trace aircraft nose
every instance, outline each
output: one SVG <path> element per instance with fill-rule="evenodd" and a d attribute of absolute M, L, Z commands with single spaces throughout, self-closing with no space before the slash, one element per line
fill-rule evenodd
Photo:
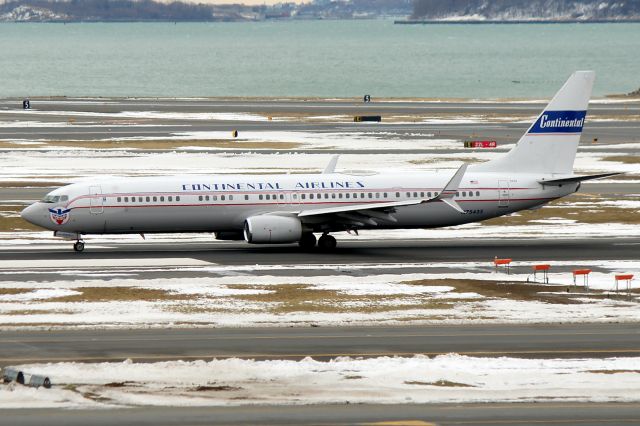
<path fill-rule="evenodd" d="M 28 222 L 33 224 L 38 225 L 40 221 L 38 219 L 38 214 L 37 210 L 39 210 L 35 204 L 32 204 L 27 207 L 22 211 L 20 215 L 22 219 Z"/>

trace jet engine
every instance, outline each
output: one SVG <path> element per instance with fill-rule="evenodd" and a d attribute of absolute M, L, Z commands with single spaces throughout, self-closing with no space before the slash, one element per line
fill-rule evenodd
<path fill-rule="evenodd" d="M 265 215 L 251 216 L 245 220 L 244 229 L 244 237 L 247 242 L 253 244 L 268 244 L 291 243 L 297 242 L 301 239 L 302 233 L 302 224 L 298 218 L 287 216 Z"/>

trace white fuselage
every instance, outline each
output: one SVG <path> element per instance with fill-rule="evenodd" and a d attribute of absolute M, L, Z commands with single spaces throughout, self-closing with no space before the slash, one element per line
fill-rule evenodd
<path fill-rule="evenodd" d="M 235 175 L 193 175 L 170 177 L 116 178 L 73 184 L 58 189 L 49 194 L 49 202 L 37 202 L 23 212 L 24 219 L 50 230 L 76 234 L 96 234 L 196 232 L 241 232 L 246 218 L 266 214 L 294 215 L 299 212 L 330 207 L 381 203 L 433 198 L 451 178 L 451 170 L 364 175 L 339 174 Z M 537 182 L 545 176 L 524 174 L 478 173 L 471 166 L 463 179 L 454 200 L 465 210 L 464 215 L 442 202 L 433 202 L 395 208 L 394 221 L 381 220 L 359 224 L 358 229 L 379 228 L 423 228 L 448 226 L 479 221 L 525 209 L 531 209 L 574 192 L 579 185 L 543 186 Z M 306 231 L 331 232 L 345 230 L 334 223 L 322 223 L 322 219 L 311 217 L 302 223 Z"/>

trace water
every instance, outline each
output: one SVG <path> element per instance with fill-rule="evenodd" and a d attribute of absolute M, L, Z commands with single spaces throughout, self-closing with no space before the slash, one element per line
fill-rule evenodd
<path fill-rule="evenodd" d="M 465 98 L 504 97 L 544 97 L 552 95 L 574 69 L 594 69 L 599 74 L 594 94 L 627 93 L 640 87 L 640 24 L 462 25 L 395 25 L 390 21 L 300 21 L 257 23 L 150 23 L 0 24 L 0 96 L 30 96 L 53 95 L 80 96 L 294 96 L 346 97 L 370 94 L 375 97 L 461 97 Z"/>

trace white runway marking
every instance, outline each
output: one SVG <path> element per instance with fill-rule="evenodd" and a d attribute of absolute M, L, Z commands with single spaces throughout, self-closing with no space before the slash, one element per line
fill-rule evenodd
<path fill-rule="evenodd" d="M 25 269 L 23 268 L 38 269 L 48 268 L 56 269 L 72 267 L 73 268 L 95 268 L 132 266 L 141 267 L 176 266 L 209 266 L 214 264 L 206 261 L 190 258 L 144 258 L 131 260 L 125 259 L 96 259 L 71 258 L 62 260 L 41 259 L 35 260 L 0 260 L 0 269 Z"/>

